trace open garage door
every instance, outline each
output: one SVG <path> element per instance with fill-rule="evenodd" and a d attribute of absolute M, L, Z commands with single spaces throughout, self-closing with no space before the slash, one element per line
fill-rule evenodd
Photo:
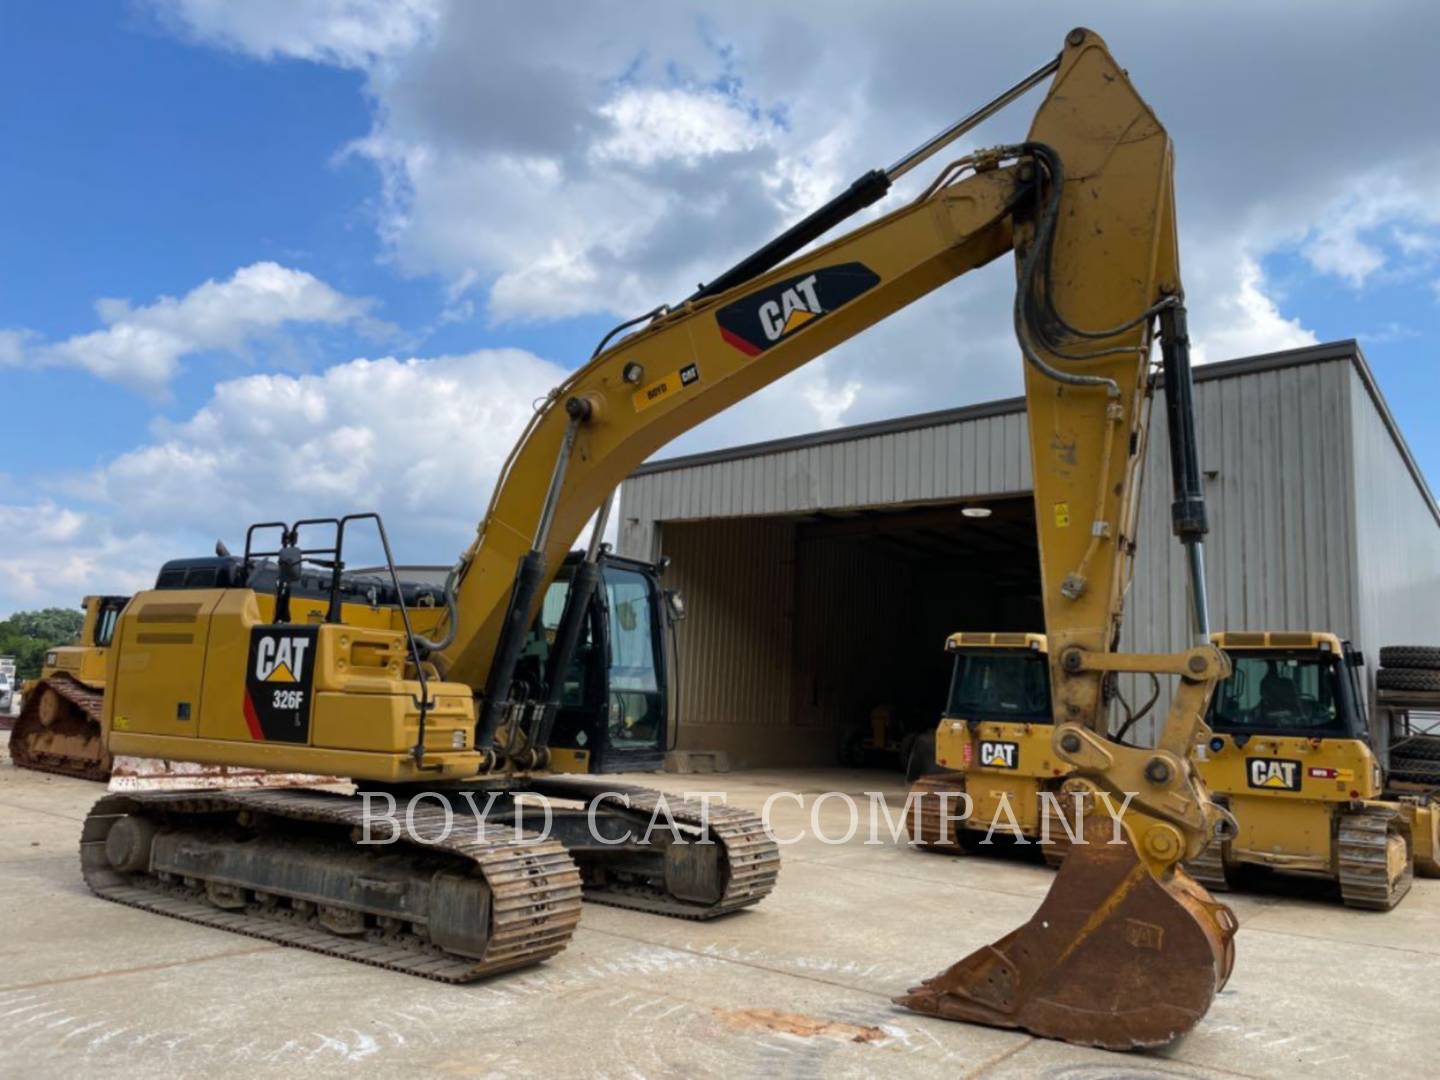
<path fill-rule="evenodd" d="M 973 517 L 961 503 L 663 524 L 660 549 L 673 560 L 665 584 L 685 592 L 690 615 L 679 631 L 678 749 L 726 752 L 736 767 L 834 765 L 879 709 L 898 733 L 937 722 L 948 685 L 950 664 L 942 648 L 947 634 L 963 630 L 1035 630 L 1043 627 L 1032 499 L 1027 494 L 969 504 Z M 868 754 L 872 763 L 901 766 L 897 755 Z"/>
<path fill-rule="evenodd" d="M 797 523 L 793 709 L 797 726 L 825 728 L 835 733 L 837 754 L 843 764 L 902 764 L 906 737 L 936 724 L 945 700 L 952 662 L 942 649 L 946 636 L 960 630 L 1034 631 L 1043 627 L 1032 499 L 1014 498 L 966 508 L 959 505 L 821 515 Z"/>

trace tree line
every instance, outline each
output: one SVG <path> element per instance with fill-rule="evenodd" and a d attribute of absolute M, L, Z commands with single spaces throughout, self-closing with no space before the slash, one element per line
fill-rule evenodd
<path fill-rule="evenodd" d="M 82 629 L 85 615 L 79 610 L 62 608 L 49 608 L 41 610 L 17 612 L 0 622 L 0 655 L 15 658 L 17 681 L 38 677 L 47 651 L 59 645 L 74 644 Z"/>

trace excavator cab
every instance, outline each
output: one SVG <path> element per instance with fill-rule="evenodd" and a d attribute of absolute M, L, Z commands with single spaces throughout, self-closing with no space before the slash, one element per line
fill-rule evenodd
<path fill-rule="evenodd" d="M 663 590 L 655 565 L 606 553 L 600 557 L 601 587 L 593 592 L 577 643 L 566 669 L 550 747 L 550 766 L 553 771 L 606 773 L 659 770 L 668 746 L 672 700 L 668 693 L 670 667 L 665 635 L 674 618 L 674 594 Z M 572 577 L 583 553 L 573 552 L 548 588 L 518 670 L 520 677 L 538 678 L 545 669 L 559 630 Z"/>

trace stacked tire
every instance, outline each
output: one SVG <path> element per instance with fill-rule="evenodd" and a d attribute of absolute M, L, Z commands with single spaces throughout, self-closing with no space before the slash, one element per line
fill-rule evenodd
<path fill-rule="evenodd" d="M 1377 689 L 1402 697 L 1406 694 L 1440 695 L 1440 648 L 1429 646 L 1398 645 L 1383 647 L 1380 651 L 1380 667 L 1376 675 Z M 1391 746 L 1389 767 L 1391 779 L 1430 785 L 1440 785 L 1440 739 L 1431 736 L 1401 738 Z"/>
<path fill-rule="evenodd" d="M 1440 647 L 1404 645 L 1382 647 L 1380 651 L 1380 668 L 1377 673 L 1376 684 L 1379 689 L 1406 692 L 1440 693 Z"/>

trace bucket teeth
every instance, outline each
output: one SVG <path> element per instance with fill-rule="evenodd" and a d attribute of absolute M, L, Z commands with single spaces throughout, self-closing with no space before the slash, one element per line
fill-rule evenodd
<path fill-rule="evenodd" d="M 1164 1045 L 1195 1027 L 1228 977 L 1233 961 L 1234 916 L 1180 869 L 1157 879 L 1139 858 L 1127 828 L 1115 844 L 1110 819 L 1098 815 L 1087 819 L 1082 843 L 1073 845 L 1041 906 L 1025 925 L 974 953 L 895 1000 L 908 1009 L 942 1018 L 1027 1030 L 1036 1035 L 1115 1050 Z"/>

